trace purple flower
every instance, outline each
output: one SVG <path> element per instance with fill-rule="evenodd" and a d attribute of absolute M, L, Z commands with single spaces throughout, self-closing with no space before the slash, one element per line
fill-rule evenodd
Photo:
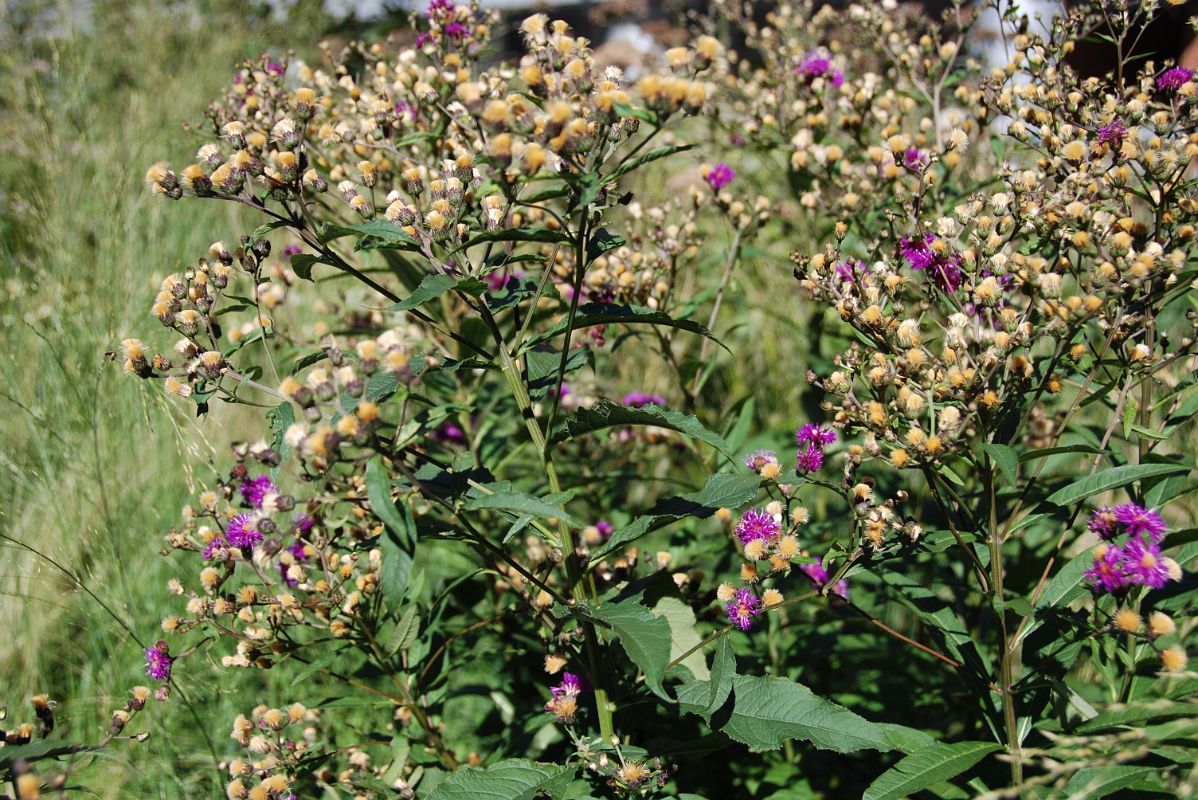
<path fill-rule="evenodd" d="M 806 448 L 799 450 L 796 459 L 796 470 L 802 474 L 817 472 L 822 468 L 824 460 L 824 454 L 822 449 L 814 444 L 808 444 Z"/>
<path fill-rule="evenodd" d="M 923 168 L 927 163 L 928 157 L 917 148 L 912 147 L 905 150 L 902 157 L 902 165 L 907 169 L 911 171 L 917 171 Z"/>
<path fill-rule="evenodd" d="M 736 176 L 735 170 L 728 164 L 721 162 L 715 165 L 706 175 L 705 180 L 713 191 L 718 192 L 726 186 L 731 183 Z"/>
<path fill-rule="evenodd" d="M 451 422 L 445 422 L 432 432 L 432 438 L 436 441 L 448 444 L 454 444 L 461 445 L 466 443 L 466 436 L 464 430 L 457 425 Z"/>
<path fill-rule="evenodd" d="M 417 49 L 423 48 L 424 46 L 433 42 L 433 35 L 427 32 L 422 32 L 417 36 L 414 44 Z"/>
<path fill-rule="evenodd" d="M 468 26 L 461 22 L 456 21 L 448 23 L 444 28 L 444 34 L 456 41 L 460 41 L 465 38 L 470 34 L 470 30 Z"/>
<path fill-rule="evenodd" d="M 1155 85 L 1156 89 L 1160 91 L 1176 91 L 1183 85 L 1191 80 L 1194 73 L 1189 69 L 1181 66 L 1177 66 L 1164 71 L 1156 78 Z"/>
<path fill-rule="evenodd" d="M 294 256 L 302 253 L 302 247 L 295 245 L 286 245 L 283 250 L 283 256 L 289 260 Z"/>
<path fill-rule="evenodd" d="M 230 545 L 246 550 L 251 550 L 255 544 L 262 541 L 262 534 L 257 530 L 251 517 L 245 514 L 239 514 L 229 521 L 226 532 L 226 539 Z"/>
<path fill-rule="evenodd" d="M 843 283 L 856 282 L 859 276 L 865 272 L 865 264 L 860 259 L 846 259 L 834 263 L 833 267 L 836 277 Z"/>
<path fill-rule="evenodd" d="M 1118 534 L 1119 522 L 1113 508 L 1103 507 L 1092 513 L 1087 528 L 1104 540 L 1113 540 Z"/>
<path fill-rule="evenodd" d="M 456 5 L 450 0 L 432 0 L 429 5 L 426 15 L 429 19 L 445 18 L 454 16 L 456 9 Z"/>
<path fill-rule="evenodd" d="M 609 538 L 614 531 L 614 527 L 608 520 L 601 520 L 595 524 L 595 527 L 598 532 L 605 540 Z"/>
<path fill-rule="evenodd" d="M 272 60 L 268 60 L 266 66 L 268 72 L 275 75 L 282 75 L 286 72 L 286 67 L 280 63 Z"/>
<path fill-rule="evenodd" d="M 1166 524 L 1156 511 L 1144 508 L 1134 503 L 1125 503 L 1114 508 L 1113 513 L 1116 520 L 1125 527 L 1128 534 L 1132 536 L 1146 536 L 1154 543 L 1159 543 L 1167 529 Z"/>
<path fill-rule="evenodd" d="M 938 241 L 935 236 L 929 234 L 920 240 L 907 237 L 901 239 L 899 253 L 912 269 L 928 271 L 932 276 L 933 283 L 943 291 L 954 292 L 959 288 L 963 280 L 960 256 L 944 247 L 944 252 L 938 252 L 932 245 Z"/>
<path fill-rule="evenodd" d="M 240 487 L 240 492 L 244 502 L 252 508 L 259 510 L 262 506 L 266 495 L 278 492 L 277 488 L 266 474 L 246 480 Z"/>
<path fill-rule="evenodd" d="M 565 672 L 562 676 L 562 682 L 557 686 L 551 687 L 550 692 L 554 698 L 567 697 L 577 697 L 585 688 L 585 682 L 581 677 L 573 673 Z"/>
<path fill-rule="evenodd" d="M 149 678 L 160 681 L 169 681 L 173 662 L 175 659 L 170 656 L 167 643 L 160 639 L 153 647 L 145 648 L 143 652 L 146 659 L 145 667 Z"/>
<path fill-rule="evenodd" d="M 767 540 L 775 538 L 780 532 L 780 526 L 772 515 L 756 509 L 750 509 L 742 517 L 734 530 L 742 546 L 756 540 Z"/>
<path fill-rule="evenodd" d="M 1112 593 L 1120 591 L 1128 586 L 1129 580 L 1122 567 L 1123 553 L 1119 547 L 1112 545 L 1099 548 L 1092 566 L 1082 574 L 1096 592 L 1105 593 Z"/>
<path fill-rule="evenodd" d="M 726 609 L 729 621 L 742 631 L 747 631 L 751 628 L 753 618 L 761 612 L 762 601 L 748 588 L 740 588 L 733 599 L 727 604 Z"/>
<path fill-rule="evenodd" d="M 202 555 L 204 561 L 212 560 L 219 551 L 227 549 L 229 544 L 225 537 L 221 535 L 216 535 L 206 545 Z"/>
<path fill-rule="evenodd" d="M 623 405 L 629 406 L 633 408 L 639 408 L 651 404 L 663 407 L 667 404 L 662 396 L 654 394 L 648 394 L 638 391 L 634 391 L 625 395 L 622 401 Z"/>
<path fill-rule="evenodd" d="M 1098 132 L 1098 144 L 1109 144 L 1113 147 L 1118 148 L 1122 143 L 1127 134 L 1127 129 L 1124 123 L 1120 119 L 1116 118 L 1110 122 L 1099 127 Z"/>
<path fill-rule="evenodd" d="M 800 568 L 817 587 L 821 589 L 829 583 L 831 576 L 823 565 L 821 555 L 816 562 L 800 565 Z M 848 581 L 842 578 L 836 585 L 833 592 L 843 599 L 848 600 Z"/>
<path fill-rule="evenodd" d="M 1161 555 L 1159 547 L 1152 543 L 1146 543 L 1136 538 L 1132 538 L 1124 545 L 1121 555 L 1121 565 L 1123 573 L 1129 582 L 1155 589 L 1161 589 L 1169 580 L 1168 570 Z"/>
<path fill-rule="evenodd" d="M 838 436 L 830 428 L 809 422 L 800 427 L 796 432 L 796 443 L 800 445 L 811 444 L 823 448 L 836 442 Z"/>
<path fill-rule="evenodd" d="M 773 451 L 761 449 L 753 452 L 745 458 L 745 466 L 755 472 L 759 472 L 768 465 L 779 463 Z"/>
<path fill-rule="evenodd" d="M 813 50 L 806 53 L 798 66 L 793 71 L 811 80 L 822 77 L 829 77 L 832 85 L 839 88 L 843 84 L 844 76 L 840 69 L 833 66 L 829 58 L 820 52 Z"/>

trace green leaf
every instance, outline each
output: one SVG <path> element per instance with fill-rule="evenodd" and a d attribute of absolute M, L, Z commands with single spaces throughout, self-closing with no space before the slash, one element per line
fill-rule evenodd
<path fill-rule="evenodd" d="M 387 646 L 388 653 L 393 654 L 403 650 L 411 644 L 419 634 L 420 629 L 419 610 L 418 606 L 413 603 L 406 608 L 400 617 L 396 626 L 389 636 Z"/>
<path fill-rule="evenodd" d="M 633 117 L 649 123 L 652 125 L 657 125 L 657 117 L 653 112 L 647 109 L 638 107 L 634 107 L 629 104 L 619 102 L 615 102 L 612 107 L 621 118 Z"/>
<path fill-rule="evenodd" d="M 597 325 L 634 324 L 649 324 L 675 328 L 700 335 L 710 339 L 728 352 L 732 352 L 703 325 L 692 320 L 671 318 L 668 314 L 645 307 L 604 303 L 589 303 L 579 307 L 574 323 L 574 330 Z M 524 349 L 553 339 L 565 333 L 569 325 L 569 317 L 564 318 L 548 330 L 529 338 L 524 345 Z"/>
<path fill-rule="evenodd" d="M 731 695 L 734 679 L 736 675 L 736 660 L 730 635 L 725 635 L 720 638 L 714 655 L 708 684 L 709 688 L 703 715 L 706 719 L 720 709 Z"/>
<path fill-rule="evenodd" d="M 588 263 L 592 262 L 601 255 L 625 244 L 625 239 L 620 235 L 611 233 L 605 228 L 599 228 L 587 244 L 587 259 Z"/>
<path fill-rule="evenodd" d="M 454 288 L 458 281 L 453 277 L 435 272 L 425 277 L 414 291 L 405 299 L 390 306 L 387 310 L 394 312 L 405 311 L 419 306 L 437 297 Z"/>
<path fill-rule="evenodd" d="M 786 740 L 796 739 L 809 741 L 819 748 L 845 753 L 868 749 L 887 751 L 893 749 L 882 728 L 839 705 L 818 696 L 801 684 L 781 678 L 738 675 L 733 680 L 733 701 L 730 716 L 719 729 L 731 738 L 748 746 L 755 751 L 779 749 Z"/>
<path fill-rule="evenodd" d="M 359 240 L 355 246 L 355 250 L 359 251 L 375 249 L 398 249 L 419 252 L 421 248 L 419 242 L 404 232 L 396 225 L 386 220 L 375 220 L 364 223 L 348 226 L 347 231 L 360 234 Z"/>
<path fill-rule="evenodd" d="M 628 656 L 644 673 L 646 685 L 657 695 L 669 701 L 673 700 L 663 689 L 662 680 L 671 656 L 671 627 L 666 617 L 656 615 L 640 603 L 638 595 L 621 601 L 605 603 L 590 610 L 593 616 L 611 628 Z"/>
<path fill-rule="evenodd" d="M 650 512 L 639 517 L 627 526 L 615 531 L 607 542 L 592 553 L 591 564 L 597 563 L 609 554 L 639 539 L 651 531 L 689 516 L 704 518 L 713 515 L 719 508 L 736 508 L 750 501 L 757 493 L 760 481 L 756 475 L 716 474 L 709 477 L 699 492 L 675 496 L 658 503 Z"/>
<path fill-rule="evenodd" d="M 290 266 L 299 278 L 310 281 L 313 280 L 312 275 L 312 270 L 315 264 L 320 263 L 329 264 L 330 262 L 323 257 L 311 254 L 301 253 L 292 256 L 290 260 Z"/>
<path fill-rule="evenodd" d="M 488 509 L 505 511 L 520 515 L 529 515 L 540 518 L 558 518 L 573 526 L 578 526 L 579 522 L 558 505 L 519 491 L 504 491 L 491 494 L 476 494 L 469 497 L 462 507 L 468 510 L 479 510 Z"/>
<path fill-rule="evenodd" d="M 863 800 L 899 800 L 914 794 L 942 781 L 946 781 L 963 773 L 971 768 L 987 755 L 1003 748 L 999 744 L 982 742 L 961 742 L 952 744 L 938 743 L 919 750 L 905 757 L 875 780 L 864 793 Z"/>
<path fill-rule="evenodd" d="M 575 776 L 575 769 L 555 764 L 544 764 L 525 759 L 508 759 L 482 769 L 469 767 L 458 770 L 451 775 L 428 795 L 428 800 L 532 800 L 543 791 L 552 794 L 561 792 Z"/>
<path fill-rule="evenodd" d="M 277 220 L 258 226 L 250 235 L 250 245 L 256 244 L 263 240 L 271 231 L 290 225 L 290 220 Z"/>
<path fill-rule="evenodd" d="M 1071 444 L 1034 450 L 1021 454 L 1018 459 L 1022 462 L 1033 461 L 1055 455 L 1072 453 L 1096 455 L 1104 453 L 1108 451 L 1084 444 Z"/>
<path fill-rule="evenodd" d="M 28 744 L 0 747 L 0 772 L 10 769 L 15 762 L 19 760 L 30 762 L 81 753 L 101 752 L 107 748 L 101 746 L 66 742 L 59 740 L 42 740 Z"/>
<path fill-rule="evenodd" d="M 381 459 L 377 456 L 369 460 L 365 473 L 365 479 L 368 499 L 375 514 L 398 539 L 405 549 L 409 550 L 415 546 L 415 527 L 406 508 L 402 514 L 391 497 L 391 484 Z"/>
<path fill-rule="evenodd" d="M 484 232 L 475 236 L 453 252 L 457 252 L 476 245 L 494 242 L 526 242 L 559 243 L 570 244 L 571 240 L 568 234 L 564 231 L 545 228 L 512 228 Z"/>
<path fill-rule="evenodd" d="M 723 438 L 707 429 L 696 417 L 684 414 L 678 411 L 650 404 L 637 408 L 622 405 L 603 399 L 588 408 L 581 408 L 567 419 L 563 430 L 553 437 L 552 444 L 559 444 L 566 440 L 607 428 L 646 425 L 666 428 L 686 434 L 715 448 L 731 460 L 735 458 L 731 448 Z"/>
<path fill-rule="evenodd" d="M 1084 767 L 1076 772 L 1065 785 L 1064 790 L 1070 800 L 1097 800 L 1130 785 L 1140 779 L 1155 772 L 1157 768 L 1149 766 L 1109 765 L 1094 767 Z"/>
<path fill-rule="evenodd" d="M 294 407 L 288 402 L 283 402 L 274 408 L 268 411 L 266 415 L 270 430 L 273 436 L 272 443 L 272 448 L 282 459 L 292 450 L 284 439 L 287 430 L 295 421 Z"/>
<path fill-rule="evenodd" d="M 1010 487 L 1016 485 L 1018 472 L 1018 459 L 1014 450 L 1009 446 L 998 444 L 987 443 L 982 445 L 982 449 L 998 467 Z"/>
<path fill-rule="evenodd" d="M 1048 497 L 1045 501 L 1061 507 L 1068 507 L 1099 493 L 1151 478 L 1191 471 L 1191 466 L 1177 463 L 1150 463 L 1146 464 L 1118 466 L 1079 480 L 1059 489 Z"/>
<path fill-rule="evenodd" d="M 673 661 L 700 644 L 702 638 L 696 629 L 696 617 L 692 608 L 677 597 L 664 596 L 652 608 L 655 615 L 666 620 L 670 630 L 670 643 L 669 662 Z M 695 649 L 686 658 L 679 662 L 678 666 L 687 668 L 695 679 L 708 680 L 711 676 L 704 656 L 701 649 Z"/>
<path fill-rule="evenodd" d="M 614 180 L 649 163 L 691 149 L 696 145 L 690 144 L 665 146 L 652 149 L 623 163 L 611 173 L 608 180 Z"/>

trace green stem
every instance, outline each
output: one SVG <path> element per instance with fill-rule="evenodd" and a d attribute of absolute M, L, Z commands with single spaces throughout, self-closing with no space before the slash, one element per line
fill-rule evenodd
<path fill-rule="evenodd" d="M 1002 534 L 997 519 L 995 480 L 993 464 L 987 455 L 985 462 L 985 476 L 989 510 L 990 583 L 991 598 L 999 633 L 1000 661 L 1000 685 L 1012 785 L 1017 786 L 1022 785 L 1023 775 L 1021 745 L 1018 728 L 1018 716 L 1012 689 L 1014 684 L 1014 653 L 1008 634 L 1004 596 L 1004 569 L 1002 549 Z"/>

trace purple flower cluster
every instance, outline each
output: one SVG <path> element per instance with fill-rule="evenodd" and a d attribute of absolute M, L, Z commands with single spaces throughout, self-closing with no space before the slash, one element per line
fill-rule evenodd
<path fill-rule="evenodd" d="M 585 683 L 581 677 L 568 672 L 563 674 L 562 683 L 550 689 L 552 697 L 545 705 L 545 710 L 551 713 L 561 722 L 567 724 L 572 723 L 577 711 L 577 698 L 586 688 Z"/>
<path fill-rule="evenodd" d="M 930 272 L 934 284 L 944 292 L 956 292 L 962 284 L 964 275 L 961 266 L 961 257 L 946 246 L 941 253 L 933 245 L 938 241 L 936 236 L 929 234 L 922 238 L 905 237 L 900 241 L 899 253 L 912 269 Z"/>
<path fill-rule="evenodd" d="M 821 589 L 829 583 L 831 576 L 823 565 L 821 555 L 816 562 L 801 565 L 800 568 L 817 587 Z M 848 584 L 846 579 L 840 579 L 832 591 L 843 599 L 848 600 Z"/>
<path fill-rule="evenodd" d="M 664 397 L 654 394 L 649 394 L 638 391 L 634 391 L 625 395 L 622 400 L 623 405 L 635 408 L 640 408 L 649 404 L 665 407 L 666 401 Z"/>
<path fill-rule="evenodd" d="M 780 532 L 780 526 L 773 516 L 765 512 L 750 508 L 742 517 L 735 530 L 737 536 L 742 545 L 759 540 L 768 541 L 778 536 Z"/>
<path fill-rule="evenodd" d="M 229 545 L 248 551 L 252 549 L 254 545 L 262 541 L 263 537 L 253 518 L 245 514 L 239 514 L 229 522 L 225 533 L 225 537 Z"/>
<path fill-rule="evenodd" d="M 822 77 L 828 77 L 833 86 L 838 88 L 843 85 L 844 76 L 841 70 L 833 65 L 830 59 L 818 50 L 808 51 L 795 69 L 796 73 L 811 80 Z"/>
<path fill-rule="evenodd" d="M 1177 66 L 1164 71 L 1155 79 L 1155 88 L 1159 91 L 1175 92 L 1185 84 L 1193 79 L 1194 75 L 1193 71 L 1185 67 Z"/>
<path fill-rule="evenodd" d="M 143 650 L 146 661 L 145 668 L 149 677 L 155 680 L 166 682 L 170 680 L 173 663 L 175 659 L 169 655 L 169 649 L 166 641 L 160 640 L 152 647 Z"/>
<path fill-rule="evenodd" d="M 751 628 L 753 619 L 761 612 L 763 602 L 748 588 L 740 588 L 736 593 L 732 600 L 727 604 L 726 609 L 729 621 L 742 631 L 747 631 Z"/>
<path fill-rule="evenodd" d="M 240 487 L 240 493 L 245 504 L 254 509 L 261 509 L 267 494 L 278 494 L 278 489 L 266 474 L 245 480 Z"/>
<path fill-rule="evenodd" d="M 1139 585 L 1154 589 L 1162 588 L 1169 581 L 1169 571 L 1159 545 L 1168 527 L 1157 512 L 1134 503 L 1125 503 L 1113 508 L 1105 507 L 1093 512 L 1087 527 L 1104 541 L 1096 550 L 1094 563 L 1083 574 L 1096 592 L 1115 593 Z M 1114 542 L 1121 534 L 1126 534 L 1126 540 L 1121 544 Z"/>
<path fill-rule="evenodd" d="M 1126 136 L 1128 131 L 1124 123 L 1117 118 L 1099 127 L 1097 140 L 1099 144 L 1106 144 L 1110 145 L 1114 148 L 1119 148 Z"/>
<path fill-rule="evenodd" d="M 838 436 L 829 428 L 813 423 L 806 423 L 796 431 L 796 442 L 799 448 L 796 459 L 796 471 L 802 474 L 817 472 L 823 467 L 824 459 L 824 451 L 826 447 L 836 442 Z"/>
<path fill-rule="evenodd" d="M 705 180 L 713 191 L 718 192 L 726 186 L 731 183 L 736 176 L 735 170 L 728 164 L 721 162 L 715 165 L 706 175 Z"/>

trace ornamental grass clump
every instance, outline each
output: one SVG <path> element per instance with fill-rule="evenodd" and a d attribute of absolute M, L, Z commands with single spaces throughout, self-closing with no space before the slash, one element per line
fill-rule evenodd
<path fill-rule="evenodd" d="M 145 655 L 148 675 L 166 687 L 212 662 L 228 681 L 266 681 L 261 705 L 235 718 L 221 761 L 227 797 L 648 797 L 813 794 L 872 797 L 1084 795 L 1091 784 L 1181 794 L 1193 779 L 1192 681 L 1185 646 L 1192 627 L 1194 373 L 1198 114 L 1191 72 L 1129 53 L 1107 79 L 1080 78 L 1065 57 L 1088 35 L 1129 44 L 1156 6 L 1076 9 L 1044 28 L 998 8 L 1010 63 L 987 70 L 967 52 L 977 19 L 958 5 L 940 22 L 886 3 L 835 10 L 788 2 L 766 12 L 718 2 L 693 39 L 634 76 L 598 63 L 589 41 L 541 13 L 520 24 L 521 54 L 492 58 L 498 16 L 481 8 L 435 0 L 408 47 L 353 42 L 318 65 L 269 55 L 245 63 L 210 109 L 193 163 L 150 167 L 150 189 L 167 200 L 229 203 L 262 222 L 250 231 L 219 231 L 207 253 L 179 254 L 148 310 L 162 328 L 122 342 L 124 368 L 202 415 L 225 403 L 261 410 L 261 427 L 235 444 L 166 537 L 176 605 Z M 749 373 L 758 351 L 794 355 L 767 359 L 794 397 L 765 396 Z M 750 264 L 769 298 L 748 308 Z M 797 340 L 782 351 L 762 330 Z"/>

